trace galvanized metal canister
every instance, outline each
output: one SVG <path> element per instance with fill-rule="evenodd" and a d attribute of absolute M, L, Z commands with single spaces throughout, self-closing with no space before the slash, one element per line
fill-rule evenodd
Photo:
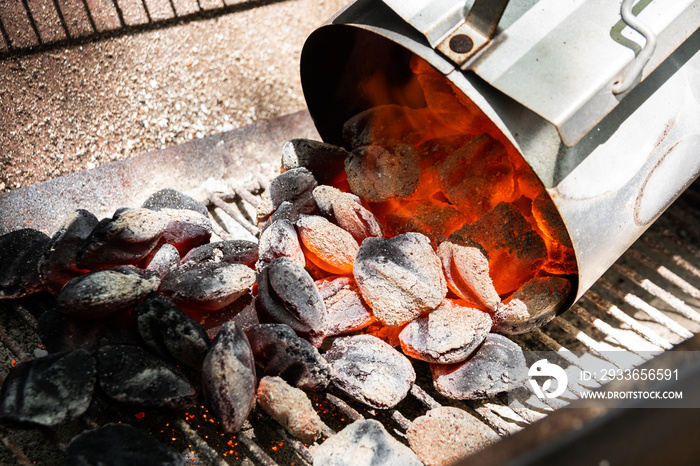
<path fill-rule="evenodd" d="M 356 0 L 310 35 L 302 52 L 301 75 L 306 101 L 321 137 L 328 142 L 340 143 L 342 124 L 351 116 L 374 104 L 360 84 L 363 77 L 381 68 L 399 82 L 409 54 L 421 56 L 466 94 L 507 136 L 541 180 L 560 213 L 572 239 L 579 271 L 577 300 L 700 173 L 700 0 L 643 0 L 633 6 L 626 0 L 627 23 L 620 18 L 621 2 L 606 0 L 512 0 L 506 7 L 492 38 L 486 37 L 482 47 L 462 55 L 445 50 L 451 39 L 471 29 L 467 17 L 474 0 L 465 5 L 463 0 Z M 633 23 L 645 36 L 630 27 Z"/>

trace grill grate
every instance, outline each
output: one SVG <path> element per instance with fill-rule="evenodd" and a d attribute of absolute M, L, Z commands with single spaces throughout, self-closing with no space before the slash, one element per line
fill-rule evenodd
<path fill-rule="evenodd" d="M 700 183 L 696 182 L 668 210 L 569 311 L 542 328 L 514 338 L 524 349 L 556 351 L 571 364 L 583 368 L 583 362 L 571 351 L 584 350 L 605 358 L 606 350 L 623 349 L 639 354 L 638 365 L 645 361 L 639 352 L 661 353 L 700 332 L 700 274 L 696 265 L 699 258 L 700 220 Z M 19 431 L 0 429 L 0 464 L 60 463 L 66 443 L 79 432 L 110 422 L 125 422 L 144 429 L 177 451 L 184 452 L 191 465 L 255 464 L 260 465 L 311 465 L 314 445 L 307 446 L 287 433 L 261 410 L 256 409 L 242 431 L 236 435 L 222 433 L 207 410 L 200 406 L 182 415 L 135 412 L 97 399 L 83 417 L 60 427 Z M 371 418 L 379 420 L 398 439 L 405 442 L 405 433 L 413 419 L 442 404 L 459 407 L 478 417 L 502 436 L 511 435 L 562 406 L 562 402 L 549 400 L 538 407 L 506 403 L 505 397 L 483 401 L 465 402 L 446 399 L 434 391 L 427 363 L 416 362 L 417 380 L 408 397 L 393 410 L 374 410 L 360 404 L 333 389 L 310 397 L 326 426 L 325 439 L 355 420 Z M 0 382 L 14 363 L 32 358 L 39 341 L 35 333 L 36 319 L 32 311 L 38 304 L 34 298 L 12 302 L 0 302 Z M 251 237 L 257 196 L 267 185 L 266 181 L 249 175 L 247 179 L 228 183 L 229 195 L 206 193 L 220 236 Z"/>

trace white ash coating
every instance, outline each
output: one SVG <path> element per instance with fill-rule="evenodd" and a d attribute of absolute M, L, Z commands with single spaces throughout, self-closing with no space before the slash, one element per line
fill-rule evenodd
<path fill-rule="evenodd" d="M 301 215 L 295 224 L 302 244 L 314 255 L 320 260 L 316 265 L 325 270 L 336 273 L 348 273 L 352 271 L 352 266 L 360 246 L 350 233 L 320 216 L 313 216 Z"/>
<path fill-rule="evenodd" d="M 349 333 L 366 327 L 375 320 L 370 308 L 363 300 L 356 283 L 353 278 L 345 276 L 324 278 L 315 282 L 328 313 L 326 323 L 326 336 L 334 336 Z"/>
<path fill-rule="evenodd" d="M 477 245 L 472 246 L 448 240 L 439 245 L 437 251 L 442 263 L 448 286 L 453 292 L 470 303 L 486 310 L 494 310 L 501 300 L 493 285 L 493 281 L 490 276 L 488 258 L 484 252 Z"/>
<path fill-rule="evenodd" d="M 259 240 L 259 258 L 255 269 L 259 271 L 274 260 L 280 257 L 288 257 L 303 267 L 306 265 L 306 259 L 299 240 L 296 230 L 290 221 L 285 219 L 281 219 L 274 222 L 261 233 Z"/>

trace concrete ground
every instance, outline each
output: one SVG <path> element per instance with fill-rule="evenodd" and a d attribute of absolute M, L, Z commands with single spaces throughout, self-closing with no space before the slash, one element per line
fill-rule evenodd
<path fill-rule="evenodd" d="M 123 0 L 1 0 L 0 5 L 0 193 L 63 175 L 249 124 L 254 121 L 292 113 L 305 108 L 299 76 L 299 56 L 306 36 L 345 4 L 346 0 Z"/>

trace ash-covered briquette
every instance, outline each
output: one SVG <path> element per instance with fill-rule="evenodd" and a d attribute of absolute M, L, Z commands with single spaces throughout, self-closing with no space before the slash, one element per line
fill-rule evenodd
<path fill-rule="evenodd" d="M 437 251 L 442 263 L 448 287 L 456 294 L 469 303 L 484 310 L 494 311 L 501 300 L 494 286 L 489 271 L 488 257 L 479 245 L 469 240 L 460 240 L 454 235 L 451 240 L 442 242 L 438 247 Z"/>
<path fill-rule="evenodd" d="M 301 265 L 286 257 L 281 257 L 273 261 L 261 271 L 258 284 L 258 294 L 256 304 L 261 323 L 283 323 L 289 325 L 297 334 L 317 347 L 322 343 L 327 319 L 327 310 L 311 276 Z"/>
<path fill-rule="evenodd" d="M 168 297 L 178 306 L 208 311 L 221 309 L 232 303 L 246 293 L 255 281 L 255 272 L 250 268 L 241 264 L 235 264 L 208 262 L 186 262 L 163 278 L 158 292 Z"/>
<path fill-rule="evenodd" d="M 210 240 L 212 232 L 212 225 L 208 216 L 192 210 L 186 209 L 169 209 L 165 208 L 158 211 L 163 217 L 163 221 L 166 225 L 161 241 L 176 247 L 181 254 L 185 254 L 190 250 L 199 246 L 206 245 Z"/>
<path fill-rule="evenodd" d="M 326 336 L 335 336 L 350 333 L 366 327 L 375 321 L 374 315 L 362 298 L 358 286 L 353 278 L 346 276 L 335 276 L 326 278 L 315 282 L 327 310 Z"/>
<path fill-rule="evenodd" d="M 66 449 L 66 465 L 79 466 L 95 466 L 99 465 L 122 466 L 184 466 L 185 462 L 181 455 L 160 443 L 150 435 L 127 424 L 107 424 L 97 429 L 84 432 L 73 438 Z"/>
<path fill-rule="evenodd" d="M 87 238 L 98 223 L 98 218 L 86 210 L 78 209 L 67 217 L 59 229 L 53 236 L 38 264 L 40 277 L 45 286 L 55 296 L 69 280 L 85 272 L 77 266 L 77 256 Z"/>
<path fill-rule="evenodd" d="M 255 400 L 256 379 L 253 354 L 247 338 L 244 332 L 232 322 L 227 322 L 222 326 L 213 343 L 204 361 L 202 371 L 202 381 L 205 395 L 212 410 L 221 423 L 225 431 L 234 433 L 240 430 L 253 407 Z"/>
<path fill-rule="evenodd" d="M 95 383 L 95 359 L 88 351 L 80 349 L 74 351 L 58 353 L 22 363 L 11 369 L 4 381 L 0 393 L 0 424 L 23 426 L 31 425 L 52 426 L 78 417 L 86 411 L 92 399 Z"/>
<path fill-rule="evenodd" d="M 440 364 L 453 364 L 467 359 L 482 343 L 491 329 L 492 321 L 489 314 L 478 309 L 463 306 L 449 299 L 445 299 L 437 309 L 429 313 L 424 314 L 406 325 L 399 335 L 402 350 L 408 356 L 428 362 Z"/>
<path fill-rule="evenodd" d="M 499 440 L 499 436 L 491 429 L 482 422 L 462 409 L 451 407 L 441 407 L 429 410 L 426 414 L 415 419 L 407 432 L 407 439 L 412 449 L 426 466 L 447 466 L 452 465 L 472 454 Z"/>
<path fill-rule="evenodd" d="M 179 252 L 175 246 L 168 244 L 163 244 L 155 249 L 147 259 L 146 269 L 149 270 L 155 271 L 161 279 L 170 272 L 175 269 L 180 265 L 181 258 Z"/>
<path fill-rule="evenodd" d="M 199 213 L 206 217 L 209 215 L 206 207 L 202 204 L 191 197 L 181 192 L 171 188 L 166 188 L 158 191 L 149 196 L 144 202 L 141 207 L 157 211 L 164 209 L 185 209 L 194 211 Z"/>
<path fill-rule="evenodd" d="M 210 243 L 197 247 L 189 251 L 182 259 L 181 263 L 194 262 L 209 262 L 218 263 L 241 264 L 252 268 L 258 259 L 258 246 L 255 242 L 243 240 L 229 240 Z"/>
<path fill-rule="evenodd" d="M 480 399 L 489 398 L 501 393 L 514 389 L 521 385 L 527 377 L 527 370 L 525 358 L 521 347 L 503 335 L 489 333 L 483 344 L 466 360 L 460 363 L 448 365 L 431 364 L 431 369 L 434 385 L 438 392 L 447 397 L 455 399 Z"/>
<path fill-rule="evenodd" d="M 56 309 L 51 309 L 44 312 L 39 318 L 37 324 L 37 332 L 46 350 L 50 353 L 54 353 L 81 348 L 91 351 L 95 351 L 101 346 L 106 344 L 113 345 L 129 344 L 134 345 L 139 345 L 139 337 L 126 314 L 117 314 L 113 318 L 89 320 L 72 318 Z"/>
<path fill-rule="evenodd" d="M 330 380 L 330 366 L 315 347 L 305 340 L 297 336 L 295 332 L 286 324 L 259 324 L 246 327 L 244 331 L 248 339 L 257 365 L 265 376 L 279 376 L 290 384 L 301 389 L 311 391 L 317 391 L 325 389 Z"/>
<path fill-rule="evenodd" d="M 270 225 L 280 220 L 287 220 L 292 223 L 296 222 L 300 214 L 296 206 L 292 203 L 288 201 L 284 201 L 277 208 L 269 217 L 268 221 L 263 225 L 263 230 L 267 229 Z"/>
<path fill-rule="evenodd" d="M 442 192 L 466 217 L 466 221 L 470 223 L 480 218 L 500 202 L 507 202 L 512 200 L 515 188 L 514 167 L 504 145 L 488 134 L 482 133 L 474 138 L 467 144 L 445 159 L 439 169 L 439 185 Z"/>
<path fill-rule="evenodd" d="M 393 199 L 404 199 L 414 192 L 420 183 L 421 171 L 418 152 L 413 146 L 406 144 L 399 144 L 394 146 L 384 147 L 373 145 L 358 148 L 352 151 L 345 161 L 345 167 L 348 183 L 352 192 L 364 200 L 370 202 L 381 202 Z"/>
<path fill-rule="evenodd" d="M 415 109 L 408 107 L 391 104 L 372 107 L 353 116 L 344 123 L 342 130 L 342 138 L 352 149 L 369 145 L 388 146 L 398 144 L 408 144 L 415 145 L 427 134 L 432 132 L 437 122 L 429 109 Z"/>
<path fill-rule="evenodd" d="M 157 273 L 131 266 L 118 266 L 111 268 L 88 273 L 72 279 L 62 288 L 57 298 L 58 307 L 60 311 L 69 316 L 82 319 L 93 319 L 104 318 L 131 308 L 148 294 L 157 290 L 160 283 Z"/>
<path fill-rule="evenodd" d="M 175 367 L 137 346 L 125 345 L 107 345 L 99 348 L 96 353 L 98 386 L 108 397 L 118 402 L 144 409 L 166 408 L 176 410 L 193 406 L 196 398 L 196 393 L 194 388 L 183 374 Z"/>
<path fill-rule="evenodd" d="M 486 249 L 489 259 L 489 267 L 495 288 L 499 295 L 504 295 L 513 291 L 533 277 L 541 265 L 548 258 L 545 242 L 513 204 L 502 202 L 492 209 L 485 215 L 471 225 L 466 224 L 454 233 L 450 238 L 459 243 L 468 240 L 474 241 Z"/>
<path fill-rule="evenodd" d="M 344 166 L 344 161 L 348 154 L 344 148 L 330 144 L 318 141 L 306 139 L 292 139 L 284 144 L 282 148 L 281 168 L 284 170 L 289 170 L 302 167 L 310 170 L 318 181 L 325 183 L 332 181 L 337 175 L 343 172 Z"/>
<path fill-rule="evenodd" d="M 291 202 L 295 206 L 298 213 L 305 214 L 314 214 L 317 212 L 315 203 L 311 194 L 318 184 L 312 173 L 307 168 L 296 168 L 287 171 L 276 177 L 271 183 L 269 189 L 269 193 L 272 211 L 276 209 L 285 201 Z"/>
<path fill-rule="evenodd" d="M 424 466 L 421 461 L 412 450 L 391 436 L 380 422 L 375 420 L 362 420 L 356 421 L 322 443 L 314 452 L 313 466 Z"/>
<path fill-rule="evenodd" d="M 312 443 L 321 436 L 325 426 L 307 396 L 302 390 L 292 387 L 281 378 L 268 376 L 261 379 L 257 392 L 257 401 L 260 407 L 292 435 L 305 443 Z"/>
<path fill-rule="evenodd" d="M 172 359 L 194 369 L 199 370 L 209 348 L 210 341 L 206 331 L 200 323 L 192 319 L 167 298 L 154 293 L 150 295 L 135 307 L 132 313 L 138 333 L 147 349 L 166 359 Z"/>
<path fill-rule="evenodd" d="M 340 338 L 334 341 L 332 347 L 323 355 L 331 366 L 331 380 L 334 385 L 353 398 L 374 408 L 386 409 L 396 406 L 407 394 L 416 378 L 415 372 L 410 361 L 391 346 L 378 338 L 371 335 L 360 335 Z"/>
<path fill-rule="evenodd" d="M 316 187 L 312 194 L 321 214 L 352 235 L 359 245 L 366 237 L 383 237 L 383 230 L 376 218 L 371 212 L 363 207 L 359 198 L 352 194 L 343 192 L 336 188 L 324 185 Z"/>
<path fill-rule="evenodd" d="M 359 245 L 352 235 L 323 217 L 302 215 L 295 224 L 302 245 L 307 253 L 307 259 L 323 270 L 336 274 L 348 274 L 352 272 L 354 259 L 359 249 Z"/>
<path fill-rule="evenodd" d="M 31 229 L 20 229 L 0 236 L 0 265 L 0 299 L 10 299 L 26 296 L 44 289 L 38 269 L 38 264 L 51 239 L 42 232 Z"/>
<path fill-rule="evenodd" d="M 390 239 L 368 238 L 363 242 L 355 259 L 353 274 L 364 299 L 371 307 L 376 318 L 390 326 L 399 326 L 409 322 L 423 313 L 437 308 L 447 294 L 447 288 L 440 261 L 426 236 L 418 233 L 407 233 Z"/>
<path fill-rule="evenodd" d="M 259 259 L 256 265 L 256 270 L 260 271 L 266 266 L 279 257 L 287 257 L 299 264 L 303 268 L 306 264 L 306 259 L 303 251 L 294 225 L 288 219 L 278 219 L 261 233 L 259 240 Z"/>
<path fill-rule="evenodd" d="M 540 277 L 528 281 L 499 306 L 493 316 L 493 331 L 505 334 L 521 334 L 544 325 L 555 317 L 557 312 L 565 303 L 571 290 L 571 283 L 566 279 L 559 277 Z"/>

